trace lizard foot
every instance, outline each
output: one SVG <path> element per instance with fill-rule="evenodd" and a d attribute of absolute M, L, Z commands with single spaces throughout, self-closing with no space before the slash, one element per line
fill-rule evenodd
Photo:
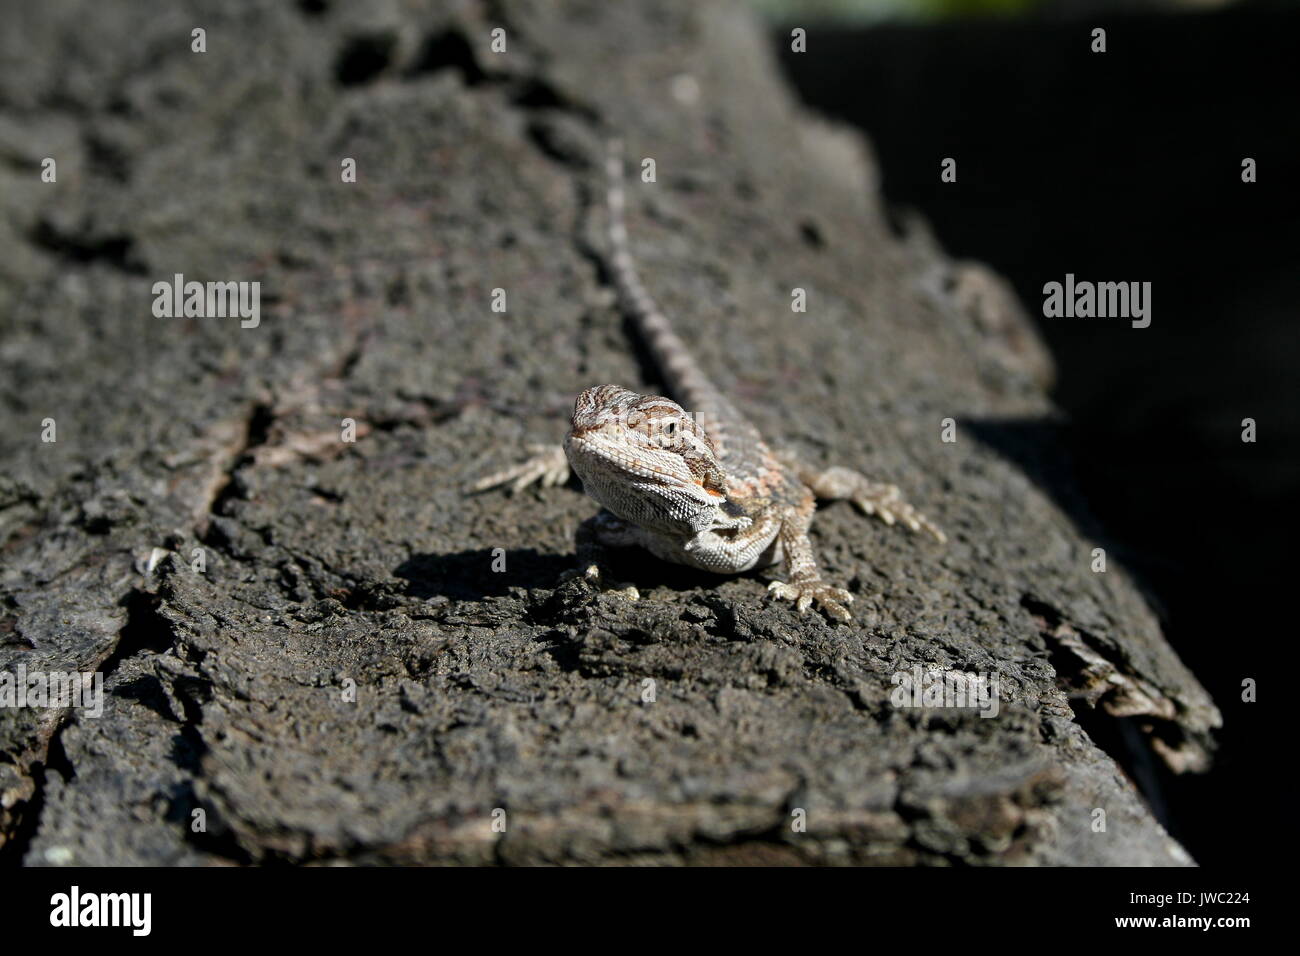
<path fill-rule="evenodd" d="M 563 582 L 579 578 L 598 591 L 614 593 L 629 600 L 640 600 L 639 592 L 635 586 L 613 581 L 606 578 L 599 565 L 594 563 L 588 565 L 585 569 L 579 568 L 570 569 L 561 574 L 559 581 Z"/>
<path fill-rule="evenodd" d="M 946 543 L 946 537 L 940 528 L 905 500 L 896 485 L 873 481 L 860 472 L 844 467 L 837 466 L 821 470 L 812 469 L 802 464 L 796 457 L 785 455 L 782 459 L 819 498 L 827 500 L 850 500 L 858 510 L 867 515 L 875 515 L 889 525 L 901 523 L 915 532 L 927 531 L 941 543 Z"/>
<path fill-rule="evenodd" d="M 533 444 L 528 447 L 531 454 L 529 459 L 522 463 L 487 476 L 474 483 L 469 490 L 475 493 L 507 485 L 511 493 L 520 491 L 534 484 L 544 488 L 562 485 L 569 479 L 570 467 L 562 446 Z"/>
<path fill-rule="evenodd" d="M 943 544 L 947 538 L 936 525 L 905 500 L 896 485 L 872 481 L 860 473 L 848 468 L 832 467 L 814 477 L 812 486 L 817 496 L 835 499 L 849 499 L 859 511 L 867 515 L 874 515 L 890 525 L 900 522 L 914 532 L 927 531 Z"/>
<path fill-rule="evenodd" d="M 853 595 L 846 590 L 829 585 L 819 579 L 792 582 L 772 581 L 768 587 L 769 593 L 779 598 L 794 601 L 797 612 L 804 613 L 814 604 L 829 617 L 844 622 L 852 621 L 852 615 L 845 606 L 854 600 Z"/>
<path fill-rule="evenodd" d="M 851 502 L 864 514 L 877 516 L 887 524 L 891 525 L 898 521 L 914 532 L 927 531 L 941 543 L 946 543 L 946 535 L 930 520 L 903 499 L 897 486 L 872 483 L 866 483 L 858 489 Z"/>

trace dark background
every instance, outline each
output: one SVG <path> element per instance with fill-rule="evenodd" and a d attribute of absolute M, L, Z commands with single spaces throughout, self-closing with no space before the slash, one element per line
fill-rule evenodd
<path fill-rule="evenodd" d="M 1265 749 L 1269 727 L 1258 705 L 1241 702 L 1241 681 L 1255 678 L 1263 701 L 1278 693 L 1276 653 L 1295 638 L 1288 607 L 1296 546 L 1288 530 L 1298 475 L 1295 377 L 1300 248 L 1300 12 L 1271 6 L 1198 14 L 1089 17 L 1085 20 L 986 20 L 917 26 L 808 26 L 808 53 L 791 54 L 788 26 L 774 33 L 787 72 L 807 104 L 861 127 L 873 142 L 890 206 L 920 210 L 951 256 L 982 260 L 1010 279 L 1052 350 L 1059 374 L 1054 395 L 1069 421 L 1060 431 L 1093 516 L 1108 536 L 1108 556 L 1135 574 L 1158 610 L 1171 642 L 1225 714 L 1216 764 L 1209 774 L 1176 777 L 1158 768 L 1130 727 L 1105 715 L 1079 713 L 1086 729 L 1124 765 L 1168 829 L 1204 864 L 1236 862 L 1277 821 L 1259 808 L 1280 759 Z M 1069 272 L 1081 280 L 1152 282 L 1152 325 L 1139 331 L 1122 319 L 1043 319 L 1043 284 Z M 1089 52 L 1094 26 L 1107 28 L 1107 53 Z M 940 182 L 940 160 L 957 159 L 957 183 Z M 1241 182 L 1242 158 L 1257 160 L 1257 183 Z M 1257 443 L 1241 442 L 1241 420 L 1257 420 Z"/>

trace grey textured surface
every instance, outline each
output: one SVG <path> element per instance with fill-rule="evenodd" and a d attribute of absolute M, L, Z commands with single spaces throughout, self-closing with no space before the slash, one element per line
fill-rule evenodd
<path fill-rule="evenodd" d="M 998 281 L 948 261 L 918 227 L 894 230 L 877 202 L 870 155 L 858 140 L 805 114 L 781 83 L 760 30 L 740 6 L 692 3 L 289 4 L 16 6 L 0 41 L 0 322 L 0 404 L 0 669 L 103 669 L 109 692 L 105 714 L 0 709 L 0 859 L 31 864 L 215 864 L 252 861 L 506 862 L 1188 863 L 1119 771 L 1074 722 L 1067 692 L 1117 713 L 1147 715 L 1157 751 L 1179 767 L 1201 762 L 1218 715 L 1121 569 L 1091 572 L 1091 543 L 1057 451 L 1039 433 L 1054 413 L 1042 390 L 1048 364 Z M 609 133 L 657 161 L 658 183 L 633 190 L 628 221 L 647 284 L 721 382 L 773 440 L 898 483 L 953 539 L 945 549 L 831 505 L 813 527 L 827 574 L 858 595 L 850 627 L 767 603 L 759 578 L 709 579 L 629 554 L 619 574 L 641 587 L 638 603 L 556 582 L 570 562 L 572 530 L 595 506 L 569 487 L 515 496 L 463 496 L 467 482 L 561 435 L 574 394 L 599 381 L 652 389 L 588 254 L 599 235 L 599 155 Z M 189 278 L 262 282 L 262 326 L 241 330 L 237 319 L 154 319 L 150 285 L 179 271 Z M 890 676 L 916 664 L 999 676 L 1001 713 L 893 708 Z M 42 157 L 58 158 L 58 184 L 39 182 Z M 507 29 L 508 53 L 488 52 L 488 31 Z M 341 158 L 357 158 L 358 183 L 339 182 Z M 189 52 L 192 27 L 207 29 L 208 53 Z M 790 314 L 794 286 L 808 289 L 808 313 Z M 341 419 L 358 421 L 358 442 L 340 442 Z M 40 443 L 43 418 L 57 420 L 58 443 Z M 489 310 L 496 287 L 507 289 L 508 313 Z M 955 444 L 938 440 L 947 417 L 959 422 Z M 507 572 L 492 573 L 493 548 L 505 548 Z"/>

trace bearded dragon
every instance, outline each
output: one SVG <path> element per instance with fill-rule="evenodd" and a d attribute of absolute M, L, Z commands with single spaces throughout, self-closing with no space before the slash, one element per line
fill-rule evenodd
<path fill-rule="evenodd" d="M 940 529 L 903 499 L 898 488 L 842 467 L 814 469 L 791 455 L 776 453 L 703 371 L 643 285 L 630 250 L 626 224 L 621 143 L 612 140 L 606 157 L 609 249 L 601 254 L 622 303 L 676 401 L 607 384 L 588 388 L 577 397 L 568 434 L 560 447 L 533 446 L 531 459 L 475 483 L 475 492 L 506 485 L 517 491 L 535 483 L 545 487 L 566 483 L 572 470 L 603 510 L 580 525 L 576 537 L 580 573 L 596 586 L 608 587 L 599 564 L 604 548 L 640 546 L 661 559 L 724 575 L 784 564 L 785 580 L 773 580 L 768 589 L 774 597 L 791 600 L 801 614 L 814 605 L 831 618 L 848 622 L 852 594 L 823 580 L 808 533 L 818 499 L 848 499 L 863 513 L 947 540 Z"/>

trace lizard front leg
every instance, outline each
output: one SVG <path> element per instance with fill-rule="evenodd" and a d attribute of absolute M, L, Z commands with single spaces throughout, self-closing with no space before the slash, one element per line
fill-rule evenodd
<path fill-rule="evenodd" d="M 860 472 L 844 467 L 833 467 L 822 470 L 812 468 L 787 454 L 782 459 L 819 500 L 849 500 L 864 514 L 877 516 L 890 526 L 899 521 L 913 531 L 927 531 L 941 543 L 946 543 L 946 537 L 942 530 L 903 498 L 897 485 L 872 481 Z"/>
<path fill-rule="evenodd" d="M 580 576 L 591 586 L 604 591 L 614 591 L 631 600 L 639 600 L 639 593 L 635 586 L 615 582 L 609 579 L 604 570 L 608 549 L 616 547 L 625 547 L 639 543 L 639 538 L 636 527 L 623 521 L 604 508 L 595 515 L 581 522 L 575 534 L 575 546 L 578 567 L 561 575 L 561 580 L 567 580 Z"/>
<path fill-rule="evenodd" d="M 853 601 L 853 595 L 843 589 L 828 584 L 822 577 L 816 561 L 815 552 L 808 533 L 816 503 L 810 495 L 805 503 L 784 518 L 779 535 L 788 581 L 771 581 L 768 590 L 776 597 L 793 601 L 798 612 L 802 614 L 815 603 L 827 616 L 843 622 L 849 622 L 853 617 L 846 606 Z"/>
<path fill-rule="evenodd" d="M 530 457 L 522 463 L 486 476 L 473 484 L 470 489 L 473 493 L 508 485 L 511 493 L 518 492 L 535 483 L 543 488 L 561 485 L 568 481 L 570 474 L 570 466 L 562 444 L 551 445 L 529 444 Z"/>

